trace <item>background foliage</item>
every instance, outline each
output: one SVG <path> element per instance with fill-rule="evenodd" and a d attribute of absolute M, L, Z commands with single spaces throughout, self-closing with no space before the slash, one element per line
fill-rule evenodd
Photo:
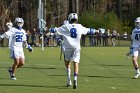
<path fill-rule="evenodd" d="M 134 26 L 134 19 L 140 15 L 140 1 L 138 0 L 42 0 L 44 4 L 44 11 L 45 9 L 44 17 L 47 23 L 47 27 L 56 26 L 60 26 L 67 17 L 67 15 L 71 12 L 77 12 L 80 17 L 80 18 L 79 22 L 89 27 L 98 28 L 102 27 L 107 29 L 111 29 L 113 28 L 117 29 L 119 33 L 127 32 L 131 32 L 131 31 Z M 25 25 L 24 28 L 28 30 L 32 30 L 34 28 L 38 28 L 38 20 L 37 16 L 38 6 L 38 1 L 40 0 L 1 0 L 0 7 L 0 31 L 3 29 L 7 21 L 12 20 L 13 23 L 16 16 L 17 17 L 23 17 L 25 21 Z"/>

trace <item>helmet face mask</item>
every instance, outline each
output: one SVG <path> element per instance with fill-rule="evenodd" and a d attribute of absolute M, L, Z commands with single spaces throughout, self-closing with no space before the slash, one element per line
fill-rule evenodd
<path fill-rule="evenodd" d="M 135 26 L 138 28 L 140 28 L 140 22 L 135 22 Z"/>
<path fill-rule="evenodd" d="M 137 19 L 136 17 L 135 23 L 135 27 L 140 28 L 140 17 L 138 17 Z"/>
<path fill-rule="evenodd" d="M 71 23 L 72 20 L 77 21 L 78 21 L 78 15 L 75 13 L 70 13 L 68 17 L 68 19 Z"/>
<path fill-rule="evenodd" d="M 24 20 L 21 18 L 16 18 L 15 20 L 15 24 L 20 28 L 22 28 L 24 24 Z"/>
<path fill-rule="evenodd" d="M 21 22 L 17 22 L 17 26 L 22 28 L 23 27 L 23 23 Z"/>

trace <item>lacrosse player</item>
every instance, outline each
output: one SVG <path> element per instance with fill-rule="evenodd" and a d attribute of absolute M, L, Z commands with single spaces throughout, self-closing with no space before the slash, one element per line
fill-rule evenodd
<path fill-rule="evenodd" d="M 132 60 L 134 67 L 136 71 L 136 73 L 134 77 L 134 78 L 138 78 L 140 75 L 139 66 L 137 61 L 138 61 L 139 50 L 140 46 L 140 17 L 138 17 L 137 19 L 136 17 L 135 23 L 135 27 L 132 32 L 131 43 L 132 43 L 130 49 L 130 53 L 132 56 Z"/>
<path fill-rule="evenodd" d="M 28 48 L 30 52 L 33 50 L 31 46 L 27 44 L 26 39 L 26 34 L 23 28 L 22 28 L 24 24 L 24 22 L 22 18 L 16 18 L 15 21 L 15 25 L 10 29 L 2 35 L 1 34 L 0 39 L 3 38 L 8 38 L 9 40 L 9 42 L 10 56 L 13 60 L 14 58 L 14 65 L 13 63 L 12 67 L 10 67 L 8 71 L 10 75 L 11 80 L 17 80 L 15 76 L 16 70 L 18 68 L 19 68 L 24 65 L 25 61 L 24 60 L 25 58 L 23 50 L 23 42 L 24 44 L 25 42 L 26 48 Z"/>
<path fill-rule="evenodd" d="M 65 24 L 60 27 L 56 28 L 50 28 L 50 32 L 57 33 L 57 35 L 61 35 L 63 40 L 62 47 L 63 52 L 64 56 L 65 66 L 66 66 L 67 78 L 67 87 L 71 86 L 72 85 L 71 78 L 71 62 L 73 62 L 74 68 L 74 76 L 73 85 L 73 89 L 76 89 L 77 87 L 77 79 L 79 67 L 80 57 L 80 48 L 81 50 L 80 41 L 81 35 L 84 34 L 84 35 L 88 33 L 90 33 L 90 28 L 86 28 L 82 26 L 83 25 L 77 23 L 78 19 L 78 15 L 75 13 L 70 13 L 68 17 L 69 24 Z"/>

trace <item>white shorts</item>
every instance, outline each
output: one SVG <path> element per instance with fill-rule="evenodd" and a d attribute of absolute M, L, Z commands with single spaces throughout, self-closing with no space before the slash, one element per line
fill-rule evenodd
<path fill-rule="evenodd" d="M 81 62 L 80 61 L 80 49 L 63 49 L 64 57 L 65 60 L 68 61 L 73 61 L 77 63 Z"/>
<path fill-rule="evenodd" d="M 14 50 L 10 49 L 10 58 L 14 59 L 17 58 L 21 58 L 25 59 L 24 53 L 23 50 L 15 50 L 17 49 Z"/>
<path fill-rule="evenodd" d="M 132 56 L 139 56 L 140 50 L 140 48 L 133 48 L 132 51 Z"/>

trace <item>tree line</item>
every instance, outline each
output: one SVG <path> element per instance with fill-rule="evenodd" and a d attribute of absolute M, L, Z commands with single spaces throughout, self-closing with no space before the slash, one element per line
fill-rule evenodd
<path fill-rule="evenodd" d="M 134 25 L 134 19 L 140 15 L 140 1 L 138 0 L 42 0 L 42 1 L 44 5 L 44 16 L 45 20 L 47 23 L 47 27 L 56 26 L 60 26 L 67 17 L 70 12 L 74 12 L 78 13 L 79 17 L 79 22 L 86 26 L 91 27 L 97 28 L 102 27 L 106 29 L 109 28 L 111 29 L 114 28 L 119 31 L 125 31 L 130 32 Z M 24 19 L 25 23 L 25 29 L 32 30 L 30 29 L 37 28 L 38 26 L 38 20 L 37 16 L 38 4 L 39 0 L 1 0 L 0 7 L 0 29 L 1 31 L 4 27 L 7 21 L 12 20 L 13 23 L 16 16 L 17 17 L 21 17 Z"/>

